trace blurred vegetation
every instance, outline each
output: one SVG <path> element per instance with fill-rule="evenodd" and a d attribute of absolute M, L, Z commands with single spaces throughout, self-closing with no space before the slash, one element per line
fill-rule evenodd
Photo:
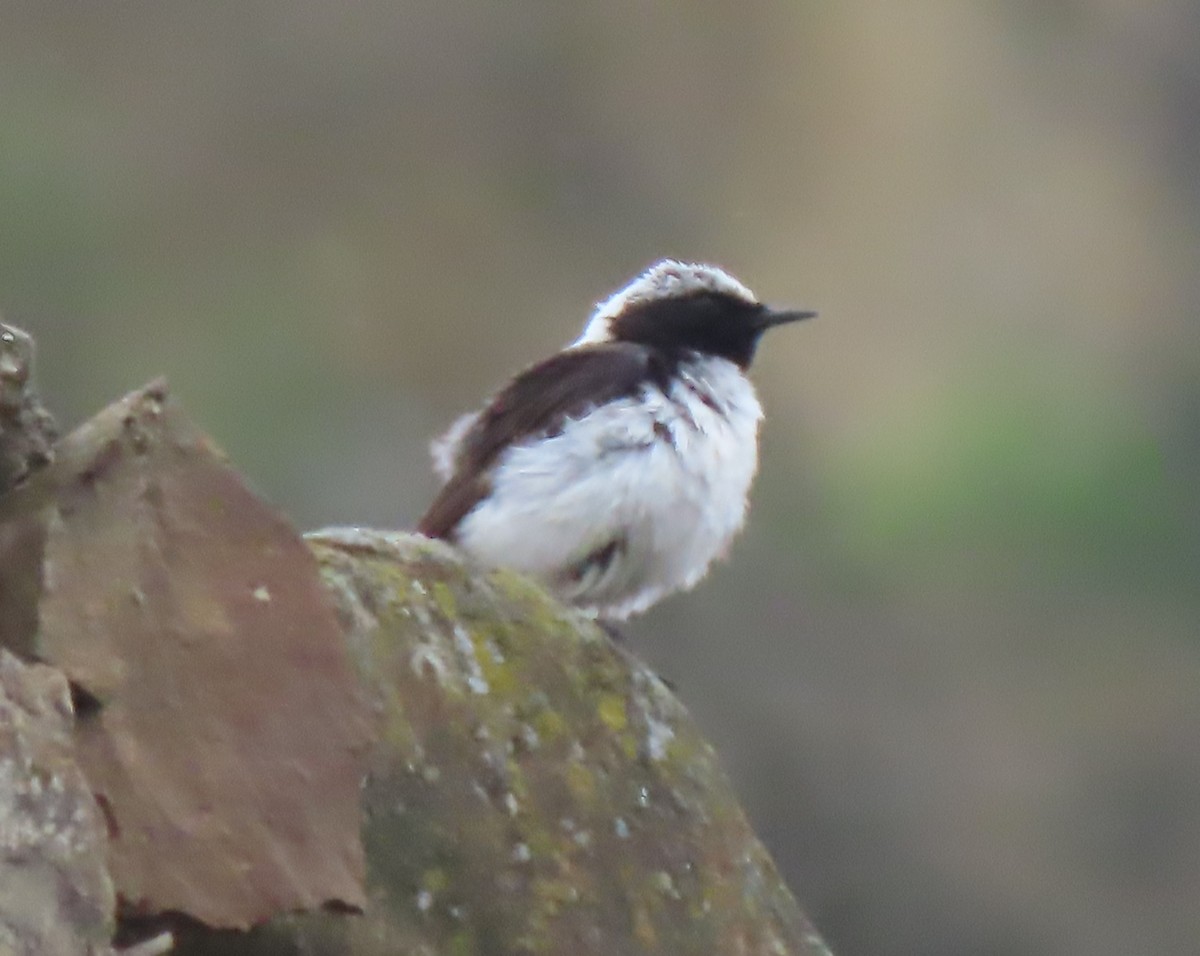
<path fill-rule="evenodd" d="M 1200 163 L 1200 12 L 1184 0 L 987 3 L 618 2 L 594 8 L 536 4 L 129 0 L 17 0 L 0 11 L 0 312 L 39 337 L 42 393 L 65 425 L 159 372 L 265 493 L 305 527 L 333 522 L 410 525 L 431 493 L 426 440 L 519 366 L 573 338 L 591 303 L 661 254 L 720 261 L 768 300 L 818 308 L 823 318 L 766 343 L 755 371 L 769 412 L 752 522 L 728 566 L 634 626 L 636 647 L 669 675 L 720 748 L 766 841 L 837 954 L 1102 954 L 1191 952 L 1200 933 L 1200 411 Z"/>

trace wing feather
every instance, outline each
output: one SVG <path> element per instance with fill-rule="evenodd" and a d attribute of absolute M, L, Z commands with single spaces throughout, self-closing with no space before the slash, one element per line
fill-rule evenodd
<path fill-rule="evenodd" d="M 420 522 L 417 529 L 428 537 L 451 538 L 459 523 L 490 490 L 490 474 L 505 448 L 559 431 L 567 420 L 577 418 L 595 406 L 639 392 L 648 382 L 665 386 L 669 371 L 666 358 L 659 353 L 633 343 L 616 342 L 582 346 L 566 350 L 522 372 L 479 413 L 458 421 L 438 444 L 438 464 L 452 473 Z"/>

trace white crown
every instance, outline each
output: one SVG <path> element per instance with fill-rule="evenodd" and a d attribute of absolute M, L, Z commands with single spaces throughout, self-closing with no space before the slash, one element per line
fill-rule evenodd
<path fill-rule="evenodd" d="M 726 271 L 713 265 L 680 262 L 672 259 L 665 259 L 653 265 L 627 285 L 598 304 L 582 334 L 572 345 L 579 345 L 611 341 L 610 322 L 632 305 L 654 300 L 683 296 L 698 292 L 715 292 L 740 298 L 750 304 L 758 303 L 757 297 L 744 285 Z"/>

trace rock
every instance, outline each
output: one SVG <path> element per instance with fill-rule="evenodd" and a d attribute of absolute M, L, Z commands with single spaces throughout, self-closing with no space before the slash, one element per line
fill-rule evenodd
<path fill-rule="evenodd" d="M 23 664 L 12 654 L 0 648 L 0 953 L 32 956 L 82 956 L 106 949 L 113 930 L 114 890 L 107 871 L 105 826 L 87 781 L 75 761 L 70 694 L 65 677 L 49 666 Z"/>
<path fill-rule="evenodd" d="M 34 344 L 31 336 L 20 328 L 0 323 L 0 493 L 23 481 L 33 472 L 52 462 L 53 446 L 57 433 L 53 418 L 38 398 L 33 382 Z"/>
<path fill-rule="evenodd" d="M 311 535 L 306 543 L 254 493 L 156 383 L 109 407 L 58 444 L 55 462 L 0 499 L 0 597 L 12 603 L 0 616 L 0 642 L 61 669 L 29 668 L 6 656 L 0 675 L 0 769 L 0 846 L 11 851 L 0 867 L 0 953 L 103 953 L 116 901 L 119 939 L 139 954 L 174 953 L 236 955 L 524 954 L 827 955 L 748 824 L 717 758 L 668 686 L 593 624 L 512 572 L 482 572 L 447 545 L 409 534 L 337 529 Z M 40 932 L 45 948 L 17 949 Z"/>
<path fill-rule="evenodd" d="M 498 953 L 825 954 L 825 950 L 749 826 L 713 752 L 668 687 L 597 628 L 517 575 L 473 569 L 450 547 L 417 536 L 334 529 L 308 537 L 335 600 L 373 717 L 373 740 L 363 792 L 363 836 L 367 854 L 369 903 L 360 915 L 305 914 L 284 917 L 247 934 L 182 933 L 180 953 L 336 953 L 360 955 Z"/>

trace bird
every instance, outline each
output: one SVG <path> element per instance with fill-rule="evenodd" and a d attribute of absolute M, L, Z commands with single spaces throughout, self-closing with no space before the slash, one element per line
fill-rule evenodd
<path fill-rule="evenodd" d="M 663 259 L 596 305 L 580 336 L 562 350 L 518 373 L 480 409 L 459 417 L 431 447 L 435 470 L 444 482 L 416 528 L 422 535 L 450 542 L 484 567 L 506 567 L 532 576 L 561 601 L 602 622 L 620 621 L 645 611 L 667 595 L 693 588 L 726 551 L 746 520 L 748 496 L 757 467 L 761 406 L 747 373 L 762 335 L 771 328 L 813 317 L 817 313 L 765 306 L 745 285 L 719 266 Z"/>

